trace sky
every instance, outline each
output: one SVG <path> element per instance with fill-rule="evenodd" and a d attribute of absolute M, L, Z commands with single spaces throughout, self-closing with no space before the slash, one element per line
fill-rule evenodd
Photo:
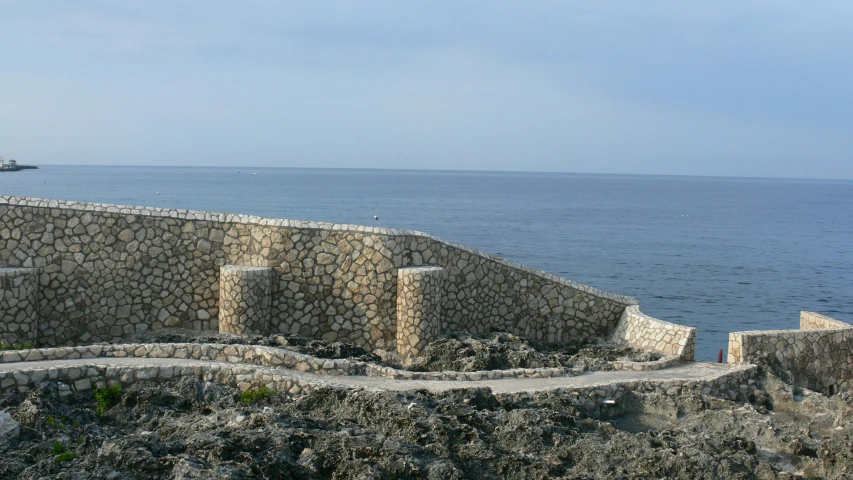
<path fill-rule="evenodd" d="M 662 1 L 484 0 L 409 1 L 151 0 L 140 2 L 104 0 L 0 0 L 0 155 L 33 164 L 191 165 L 492 170 L 853 179 L 853 2 L 829 0 L 819 2 L 730 0 L 707 2 Z"/>

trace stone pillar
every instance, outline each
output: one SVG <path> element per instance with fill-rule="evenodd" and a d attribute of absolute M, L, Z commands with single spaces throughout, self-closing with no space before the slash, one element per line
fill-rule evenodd
<path fill-rule="evenodd" d="M 442 299 L 443 293 L 443 268 L 435 266 L 404 267 L 398 270 L 397 297 L 397 330 L 396 335 L 398 356 L 405 362 L 422 354 L 423 350 L 428 343 L 438 338 L 441 332 Z"/>
<path fill-rule="evenodd" d="M 235 265 L 223 265 L 220 270 L 219 323 L 219 333 L 254 334 L 268 334 L 270 324 L 271 306 L 271 268 Z"/>
<path fill-rule="evenodd" d="M 0 340 L 7 344 L 16 343 L 23 343 L 36 345 L 38 333 L 38 315 L 39 269 L 33 268 L 0 268 Z"/>

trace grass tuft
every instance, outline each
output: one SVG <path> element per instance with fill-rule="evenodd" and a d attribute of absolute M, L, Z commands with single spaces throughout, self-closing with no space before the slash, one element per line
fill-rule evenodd
<path fill-rule="evenodd" d="M 57 440 L 57 441 L 54 442 L 53 449 L 53 454 L 55 455 L 59 455 L 67 452 L 67 447 L 64 446 L 61 442 Z"/>
<path fill-rule="evenodd" d="M 96 412 L 98 417 L 103 417 L 108 409 L 117 403 L 121 396 L 122 390 L 120 385 L 115 385 L 115 386 L 96 389 L 94 394 L 97 404 Z"/>
<path fill-rule="evenodd" d="M 76 458 L 77 454 L 72 452 L 64 452 L 66 453 L 59 454 L 55 459 L 55 463 L 60 464 L 67 461 L 70 461 Z"/>
<path fill-rule="evenodd" d="M 35 346 L 33 344 L 24 342 L 15 342 L 7 344 L 3 341 L 0 341 L 0 351 L 7 351 L 26 350 L 31 349 Z"/>
<path fill-rule="evenodd" d="M 61 421 L 52 416 L 48 416 L 48 417 L 45 423 L 49 427 L 59 430 L 64 430 L 65 426 Z"/>
<path fill-rule="evenodd" d="M 262 387 L 250 389 L 242 392 L 240 397 L 242 402 L 246 404 L 250 404 L 262 399 L 272 396 L 275 392 L 269 389 L 265 386 L 260 386 Z"/>

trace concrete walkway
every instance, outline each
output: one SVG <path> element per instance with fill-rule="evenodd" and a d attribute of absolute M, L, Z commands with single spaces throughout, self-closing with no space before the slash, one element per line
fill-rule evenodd
<path fill-rule="evenodd" d="M 349 388 L 364 388 L 400 391 L 423 389 L 433 392 L 438 392 L 462 388 L 489 388 L 496 394 L 564 388 L 580 388 L 643 381 L 709 381 L 742 369 L 747 366 L 706 363 L 690 363 L 655 371 L 627 371 L 589 372 L 579 376 L 567 377 L 536 378 L 487 379 L 476 381 L 398 380 L 382 377 L 323 375 L 299 372 L 295 370 L 246 364 L 223 363 L 190 359 L 162 358 L 103 357 L 99 358 L 0 363 L 0 372 L 9 372 L 69 367 L 94 366 L 172 366 L 220 365 L 248 367 L 311 382 L 321 382 Z"/>

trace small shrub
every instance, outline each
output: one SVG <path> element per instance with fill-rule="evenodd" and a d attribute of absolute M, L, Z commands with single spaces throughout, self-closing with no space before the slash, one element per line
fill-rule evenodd
<path fill-rule="evenodd" d="M 59 420 L 49 415 L 45 423 L 49 427 L 59 430 L 65 429 L 65 425 Z"/>
<path fill-rule="evenodd" d="M 77 454 L 72 452 L 64 452 L 66 453 L 59 454 L 55 459 L 55 463 L 59 464 L 68 461 L 70 461 L 76 458 Z"/>
<path fill-rule="evenodd" d="M 103 417 L 108 409 L 114 405 L 120 398 L 122 391 L 120 384 L 111 387 L 99 388 L 95 390 L 95 397 L 97 404 L 96 412 L 98 417 Z"/>
<path fill-rule="evenodd" d="M 274 391 L 270 390 L 265 385 L 260 387 L 247 390 L 241 393 L 241 401 L 246 404 L 250 404 L 255 402 L 261 399 L 267 398 L 273 395 Z"/>
<path fill-rule="evenodd" d="M 15 342 L 7 344 L 0 340 L 0 351 L 5 351 L 26 350 L 31 349 L 35 346 L 33 344 L 24 342 Z"/>
<path fill-rule="evenodd" d="M 54 442 L 53 449 L 53 454 L 55 455 L 59 455 L 67 452 L 67 448 L 59 441 L 58 440 Z"/>
<path fill-rule="evenodd" d="M 58 464 L 65 462 L 70 461 L 76 458 L 77 454 L 73 452 L 68 451 L 68 448 L 64 444 L 57 440 L 53 445 L 53 453 L 55 456 L 54 462 Z"/>

